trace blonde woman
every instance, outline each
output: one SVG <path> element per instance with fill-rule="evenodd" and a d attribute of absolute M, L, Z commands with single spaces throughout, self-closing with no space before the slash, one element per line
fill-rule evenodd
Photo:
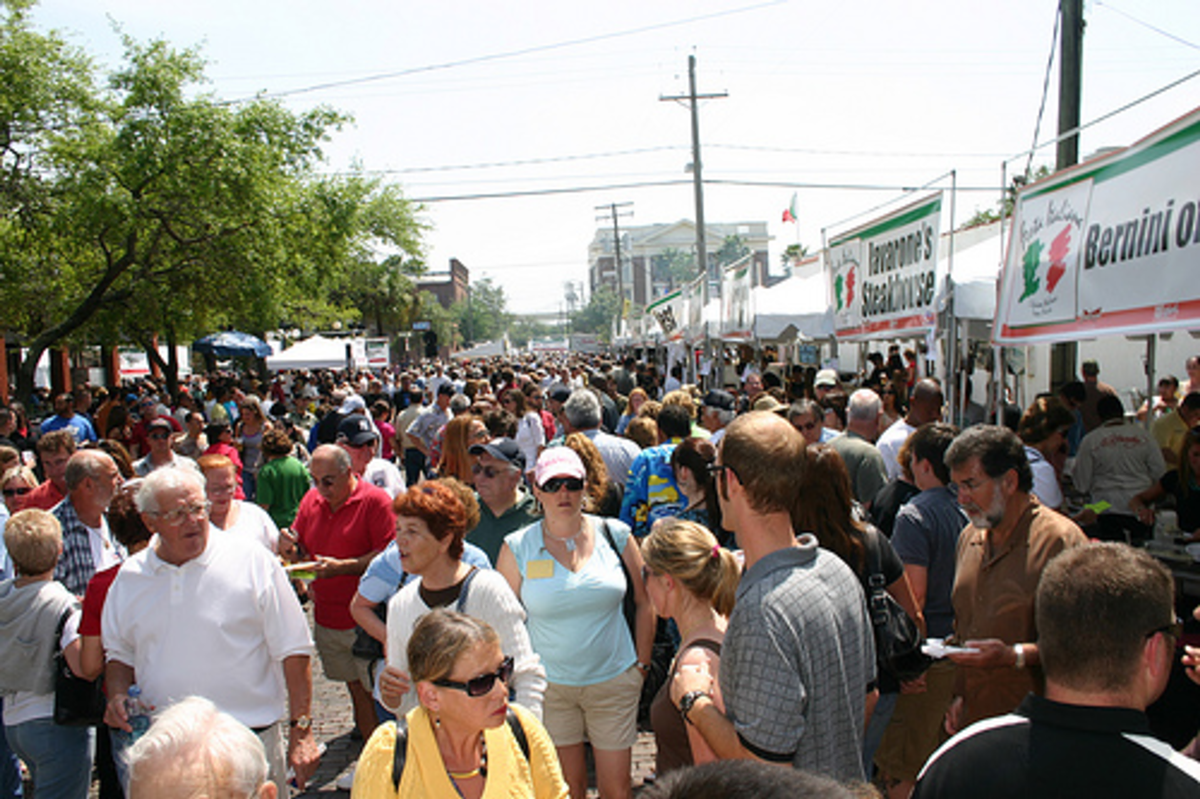
<path fill-rule="evenodd" d="M 721 649 L 728 615 L 732 610 L 740 574 L 739 562 L 732 552 L 721 548 L 710 530 L 692 521 L 667 518 L 656 523 L 642 544 L 646 591 L 659 617 L 675 619 L 682 640 L 667 680 L 654 698 L 650 712 L 656 740 L 656 772 L 661 775 L 675 769 L 716 760 L 716 756 L 697 728 L 686 723 L 686 714 L 695 698 L 685 693 L 672 703 L 672 692 L 680 669 L 703 669 L 712 676 L 711 696 L 715 705 L 723 711 L 718 681 Z"/>

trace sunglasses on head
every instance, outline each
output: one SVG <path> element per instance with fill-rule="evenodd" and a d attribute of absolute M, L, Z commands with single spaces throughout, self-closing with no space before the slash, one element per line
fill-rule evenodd
<path fill-rule="evenodd" d="M 541 486 L 542 491 L 548 493 L 556 493 L 564 487 L 571 492 L 577 492 L 583 490 L 584 482 L 582 479 L 574 477 L 555 477 L 547 480 Z"/>
<path fill-rule="evenodd" d="M 446 679 L 432 680 L 433 685 L 463 691 L 470 697 L 482 697 L 491 692 L 497 680 L 507 684 L 511 678 L 514 668 L 514 657 L 508 656 L 503 659 L 498 669 L 494 672 L 475 677 L 465 682 L 458 682 Z"/>

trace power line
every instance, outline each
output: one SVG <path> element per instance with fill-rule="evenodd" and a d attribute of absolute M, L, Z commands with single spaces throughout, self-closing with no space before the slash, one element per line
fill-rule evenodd
<path fill-rule="evenodd" d="M 1102 7 L 1106 8 L 1120 15 L 1125 17 L 1133 22 L 1172 40 L 1193 49 L 1200 49 L 1200 45 L 1189 41 L 1167 31 L 1161 29 L 1105 2 L 1101 0 L 1096 0 L 1096 5 Z"/>
<path fill-rule="evenodd" d="M 227 101 L 226 105 L 263 99 L 274 99 L 329 89 L 362 84 L 412 75 L 519 57 L 536 53 L 562 49 L 645 33 L 748 12 L 788 2 L 786 0 L 769 0 L 756 4 L 650 25 L 538 46 L 404 69 L 391 72 L 318 84 Z"/>

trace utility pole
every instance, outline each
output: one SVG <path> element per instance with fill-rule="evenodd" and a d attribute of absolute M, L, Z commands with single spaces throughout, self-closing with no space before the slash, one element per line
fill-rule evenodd
<path fill-rule="evenodd" d="M 608 214 L 597 216 L 596 221 L 607 221 L 611 215 L 611 220 L 613 228 L 616 283 L 618 302 L 618 331 L 620 327 L 620 320 L 624 314 L 623 272 L 622 265 L 620 240 L 619 217 L 633 217 L 633 210 L 619 211 L 617 209 L 632 208 L 633 202 L 624 202 L 622 203 L 613 203 L 595 207 L 595 210 L 607 210 Z"/>
<path fill-rule="evenodd" d="M 696 251 L 697 263 L 703 276 L 702 285 L 702 304 L 707 307 L 709 300 L 709 286 L 712 279 L 709 270 L 706 248 L 701 153 L 699 125 L 698 101 L 702 99 L 717 99 L 727 97 L 727 92 L 704 94 L 698 94 L 696 87 L 696 58 L 691 54 L 688 58 L 689 84 L 689 94 L 684 96 L 660 96 L 660 101 L 681 101 L 686 99 L 690 102 L 692 145 L 692 164 L 696 227 Z M 720 388 L 723 368 L 723 344 L 718 348 L 715 366 L 717 373 L 716 388 Z"/>
<path fill-rule="evenodd" d="M 1060 7 L 1062 16 L 1060 30 L 1060 62 L 1058 135 L 1077 128 L 1080 124 L 1082 53 L 1084 25 L 1083 0 L 1062 0 Z M 1051 345 L 1051 389 L 1055 390 L 1064 383 L 1076 379 L 1078 346 L 1074 341 Z M 1078 161 L 1078 132 L 1058 141 L 1056 151 L 1056 171 L 1075 165 Z"/>

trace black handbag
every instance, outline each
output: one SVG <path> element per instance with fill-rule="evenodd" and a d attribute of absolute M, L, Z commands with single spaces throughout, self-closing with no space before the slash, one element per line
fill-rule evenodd
<path fill-rule="evenodd" d="M 865 536 L 867 554 L 868 580 L 867 603 L 874 634 L 877 667 L 881 676 L 888 675 L 900 683 L 921 677 L 934 661 L 921 650 L 924 639 L 915 623 L 906 612 L 886 590 L 886 579 L 882 571 L 881 534 L 872 528 Z"/>
<path fill-rule="evenodd" d="M 54 674 L 54 723 L 64 726 L 94 726 L 102 722 L 107 702 L 103 690 L 103 679 L 87 680 L 79 677 L 72 672 L 59 645 L 65 624 L 73 610 L 67 610 L 59 621 L 55 635 Z"/>

